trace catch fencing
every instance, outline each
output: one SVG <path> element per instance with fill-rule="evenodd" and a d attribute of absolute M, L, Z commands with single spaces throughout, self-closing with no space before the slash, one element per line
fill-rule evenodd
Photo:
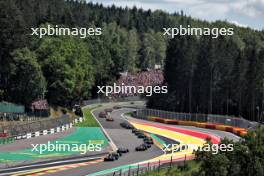
<path fill-rule="evenodd" d="M 186 157 L 185 157 L 180 160 L 173 160 L 171 156 L 171 160 L 170 160 L 166 162 L 159 161 L 155 162 L 149 162 L 144 164 L 132 165 L 125 168 L 121 168 L 114 171 L 108 174 L 104 174 L 107 176 L 138 176 L 144 174 L 146 174 L 152 172 L 159 172 L 162 170 L 167 169 L 167 171 L 168 171 L 174 167 L 177 167 L 182 169 L 187 168 L 187 161 Z"/>
<path fill-rule="evenodd" d="M 145 119 L 148 117 L 157 117 L 175 120 L 189 121 L 204 122 L 216 124 L 219 124 L 231 126 L 243 128 L 247 128 L 251 127 L 251 123 L 247 120 L 242 118 L 229 116 L 221 115 L 205 114 L 185 113 L 180 113 L 167 111 L 151 109 L 140 109 L 135 112 L 136 117 L 138 118 Z"/>
<path fill-rule="evenodd" d="M 101 98 L 89 100 L 84 100 L 83 103 L 84 106 L 94 104 L 104 103 L 117 102 L 125 102 L 134 101 L 138 101 L 143 100 L 138 96 L 134 96 L 132 97 L 128 97 L 116 98 L 112 99 L 108 98 L 109 99 L 103 98 Z"/>

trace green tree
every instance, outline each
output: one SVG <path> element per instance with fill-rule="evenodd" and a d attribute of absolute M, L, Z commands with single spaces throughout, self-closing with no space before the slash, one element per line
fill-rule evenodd
<path fill-rule="evenodd" d="M 48 98 L 52 104 L 69 105 L 67 104 L 73 101 L 83 98 L 88 98 L 90 95 L 90 90 L 94 83 L 94 71 L 91 65 L 92 65 L 91 55 L 85 42 L 73 37 L 60 37 L 58 38 L 46 37 L 41 40 L 41 44 L 36 51 L 38 54 L 39 58 L 43 58 L 42 59 L 41 63 L 44 75 L 47 79 L 48 87 Z"/>
<path fill-rule="evenodd" d="M 31 102 L 37 98 L 41 98 L 43 95 L 46 89 L 46 82 L 41 70 L 41 68 L 37 61 L 35 53 L 30 51 L 28 48 L 22 48 L 24 49 L 19 49 L 15 50 L 12 54 L 13 59 L 11 64 L 11 68 L 10 72 L 11 76 L 11 81 L 10 92 L 9 92 L 12 97 L 9 97 L 13 100 L 18 103 L 22 103 L 26 105 L 30 105 Z"/>
<path fill-rule="evenodd" d="M 192 112 L 192 107 L 193 101 L 192 103 L 193 87 L 193 79 L 194 71 L 196 66 L 197 52 L 198 54 L 197 47 L 197 41 L 196 37 L 189 36 L 189 37 L 184 36 L 180 36 L 171 40 L 168 47 L 166 57 L 164 73 L 165 75 L 165 80 L 169 87 L 169 92 L 175 92 L 176 100 L 177 101 L 176 106 L 176 110 L 181 111 L 187 111 Z"/>
<path fill-rule="evenodd" d="M 264 158 L 263 160 L 264 153 L 264 149 L 263 145 L 264 141 L 264 126 L 259 126 L 255 131 L 249 131 L 247 135 L 237 142 L 231 141 L 233 140 L 223 139 L 219 145 L 223 144 L 228 145 L 233 145 L 233 151 L 220 151 L 216 154 L 212 154 L 212 152 L 204 151 L 196 151 L 196 157 L 198 162 L 201 162 L 200 169 L 198 174 L 207 176 L 218 175 L 228 175 L 233 176 L 246 175 L 244 176 L 251 175 L 257 175 L 259 176 L 263 175 L 264 171 L 263 167 L 264 163 Z"/>
<path fill-rule="evenodd" d="M 138 59 L 139 41 L 138 37 L 137 32 L 134 28 L 133 30 L 128 31 L 128 35 L 127 36 L 125 48 L 126 48 L 125 55 L 125 70 L 128 70 L 130 72 L 134 72 L 136 71 L 136 67 L 138 63 Z"/>

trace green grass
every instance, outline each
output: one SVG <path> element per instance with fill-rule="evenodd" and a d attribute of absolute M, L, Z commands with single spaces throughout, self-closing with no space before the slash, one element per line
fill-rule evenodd
<path fill-rule="evenodd" d="M 132 116 L 133 114 L 133 112 L 128 112 L 124 114 L 127 116 Z"/>
<path fill-rule="evenodd" d="M 186 166 L 184 169 L 183 166 L 172 166 L 171 168 L 161 169 L 159 170 L 161 171 L 155 170 L 157 171 L 152 171 L 148 173 L 139 175 L 142 176 L 192 176 L 192 173 L 197 172 L 199 170 L 200 164 L 195 161 L 188 161 L 186 162 Z"/>
<path fill-rule="evenodd" d="M 35 160 L 43 158 L 52 158 L 72 155 L 79 154 L 82 152 L 81 145 L 86 144 L 86 145 L 94 143 L 98 143 L 102 144 L 102 148 L 108 146 L 108 141 L 106 137 L 100 127 L 78 127 L 74 132 L 68 135 L 59 138 L 55 140 L 49 141 L 51 145 L 62 144 L 73 144 L 78 146 L 79 147 L 74 149 L 63 151 L 65 150 L 59 150 L 43 151 L 42 155 L 40 153 L 36 151 L 32 151 L 32 148 L 23 149 L 21 150 L 13 151 L 7 152 L 9 151 L 1 152 L 0 150 L 0 163 L 5 163 L 9 162 L 18 161 Z M 37 148 L 40 149 L 40 146 Z"/>
<path fill-rule="evenodd" d="M 90 109 L 92 108 L 87 108 L 83 110 L 84 116 L 85 121 L 84 119 L 84 121 L 77 124 L 76 126 L 79 127 L 100 127 L 100 126 L 93 116 L 91 112 L 94 108 Z"/>

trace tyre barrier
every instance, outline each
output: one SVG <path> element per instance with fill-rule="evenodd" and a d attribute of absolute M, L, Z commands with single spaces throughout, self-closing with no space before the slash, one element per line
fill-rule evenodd
<path fill-rule="evenodd" d="M 225 131 L 226 126 L 224 125 L 218 125 L 217 124 L 216 129 L 221 131 Z"/>
<path fill-rule="evenodd" d="M 164 119 L 166 120 L 164 120 L 166 124 L 170 124 L 177 125 L 180 123 L 176 120 Z"/>
<path fill-rule="evenodd" d="M 155 118 L 155 120 L 156 122 L 165 123 L 165 122 L 164 118 Z"/>
<path fill-rule="evenodd" d="M 195 127 L 204 128 L 205 128 L 206 124 L 207 123 L 201 123 L 197 122 L 197 126 Z"/>
<path fill-rule="evenodd" d="M 212 129 L 223 131 L 230 132 L 239 136 L 245 136 L 247 133 L 247 129 L 235 127 L 224 125 L 217 124 L 205 123 L 201 122 L 189 121 L 175 120 L 167 119 L 156 117 L 147 117 L 147 120 L 162 123 L 176 125 L 193 126 L 201 128 Z"/>
<path fill-rule="evenodd" d="M 216 129 L 216 125 L 212 124 L 205 124 L 205 128 L 210 129 Z"/>
<path fill-rule="evenodd" d="M 53 134 L 55 133 L 62 132 L 71 128 L 72 128 L 74 124 L 81 122 L 84 120 L 81 116 L 80 118 L 74 119 L 74 121 L 72 123 L 66 124 L 63 125 L 58 127 L 45 130 L 39 131 L 28 133 L 21 135 L 13 137 L 15 141 L 16 140 L 27 139 L 40 136 L 44 135 Z"/>

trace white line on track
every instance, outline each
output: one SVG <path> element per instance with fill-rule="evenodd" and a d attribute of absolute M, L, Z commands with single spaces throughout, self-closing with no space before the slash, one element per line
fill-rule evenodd
<path fill-rule="evenodd" d="M 38 164 L 34 164 L 25 166 L 15 167 L 16 168 L 3 169 L 0 171 L 5 171 L 5 170 L 8 172 L 0 174 L 0 176 L 6 176 L 7 174 L 9 175 L 13 173 L 18 173 L 27 171 L 34 170 L 34 167 L 33 169 L 30 167 L 33 167 L 45 166 L 49 165 L 58 164 L 63 165 L 64 162 L 66 164 L 70 162 L 75 162 L 79 161 L 77 162 L 87 161 L 87 158 L 84 158 L 80 159 L 74 159 L 62 161 L 51 162 L 47 163 Z M 103 157 L 95 157 L 93 158 L 89 158 L 89 160 L 101 159 Z M 11 170 L 16 170 L 19 169 L 26 169 L 22 171 L 13 171 Z M 10 172 L 7 171 L 10 170 Z M 52 167 L 51 165 L 50 167 Z"/>
<path fill-rule="evenodd" d="M 113 150 L 116 151 L 117 149 L 117 147 L 109 135 L 101 124 L 96 117 L 93 112 L 98 109 L 96 108 L 97 109 L 93 109 L 91 112 L 93 116 L 98 123 L 105 134 L 110 141 L 110 144 Z"/>

